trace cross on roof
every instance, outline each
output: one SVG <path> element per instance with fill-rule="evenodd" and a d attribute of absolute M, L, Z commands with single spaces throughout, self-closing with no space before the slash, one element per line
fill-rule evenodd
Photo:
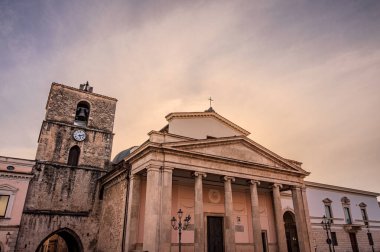
<path fill-rule="evenodd" d="M 212 100 L 211 95 L 208 100 L 210 101 L 210 109 L 212 106 L 212 101 L 215 101 L 213 100 Z"/>

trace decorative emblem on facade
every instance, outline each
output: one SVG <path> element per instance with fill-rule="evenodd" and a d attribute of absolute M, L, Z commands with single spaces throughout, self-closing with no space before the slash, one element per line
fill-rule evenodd
<path fill-rule="evenodd" d="M 221 197 L 220 193 L 219 191 L 214 189 L 210 189 L 208 193 L 208 197 L 210 202 L 213 203 L 220 203 Z"/>

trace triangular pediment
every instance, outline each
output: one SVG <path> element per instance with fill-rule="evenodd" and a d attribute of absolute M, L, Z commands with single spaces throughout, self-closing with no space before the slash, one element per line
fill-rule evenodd
<path fill-rule="evenodd" d="M 219 138 L 219 137 L 242 136 L 246 136 L 250 134 L 249 132 L 213 111 L 209 112 L 181 112 L 171 113 L 165 117 L 167 118 L 168 124 L 166 131 L 171 134 L 183 136 L 198 139 L 205 139 L 208 137 L 214 137 Z"/>
<path fill-rule="evenodd" d="M 296 172 L 307 173 L 299 166 L 289 160 L 285 159 L 254 142 L 252 140 L 241 137 L 231 137 L 233 138 L 199 140 L 176 143 L 171 145 L 172 148 L 207 155 L 214 157 L 219 157 L 223 159 L 230 159 L 239 162 L 246 162 L 268 167 L 283 169 Z"/>

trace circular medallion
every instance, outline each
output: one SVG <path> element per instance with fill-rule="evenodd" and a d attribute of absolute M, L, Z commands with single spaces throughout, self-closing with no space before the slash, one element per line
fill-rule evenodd
<path fill-rule="evenodd" d="M 210 189 L 208 193 L 208 197 L 210 202 L 213 203 L 220 203 L 221 197 L 220 193 L 219 191 L 214 189 Z"/>

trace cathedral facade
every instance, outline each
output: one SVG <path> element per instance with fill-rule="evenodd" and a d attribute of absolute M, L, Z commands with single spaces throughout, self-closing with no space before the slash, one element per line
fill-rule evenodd
<path fill-rule="evenodd" d="M 93 93 L 89 84 L 83 85 L 78 89 L 53 82 L 47 102 L 45 119 L 42 124 L 34 166 L 17 239 L 16 251 L 103 251 L 207 251 L 211 252 L 260 251 L 296 252 L 327 251 L 373 251 L 380 249 L 380 211 L 376 199 L 379 194 L 344 188 L 333 187 L 304 181 L 309 173 L 302 168 L 302 163 L 282 157 L 249 138 L 249 132 L 215 112 L 211 107 L 203 112 L 177 112 L 166 115 L 167 125 L 160 130 L 148 132 L 148 139 L 140 145 L 129 148 L 119 153 L 111 163 L 111 155 L 116 99 Z M 322 224 L 325 219 L 329 225 L 325 231 Z M 179 234 L 179 220 L 185 229 Z M 364 219 L 363 210 L 368 215 Z"/>

